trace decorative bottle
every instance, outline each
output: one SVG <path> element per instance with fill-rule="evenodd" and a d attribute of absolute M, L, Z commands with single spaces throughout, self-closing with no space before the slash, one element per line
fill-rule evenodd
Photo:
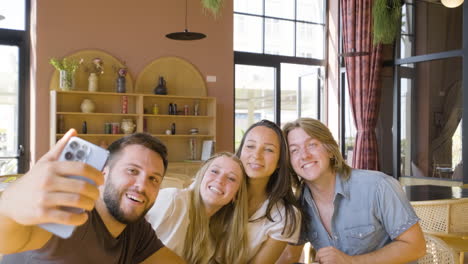
<path fill-rule="evenodd" d="M 153 109 L 153 115 L 158 115 L 159 113 L 159 108 L 158 104 L 154 104 Z"/>
<path fill-rule="evenodd" d="M 63 115 L 58 115 L 57 126 L 57 133 L 65 133 L 65 130 L 64 119 Z"/>
<path fill-rule="evenodd" d="M 176 134 L 176 124 L 174 123 L 172 123 L 171 128 L 171 134 L 174 135 Z"/>
<path fill-rule="evenodd" d="M 167 94 L 166 83 L 166 82 L 162 76 L 159 76 L 159 79 L 158 84 L 154 90 L 154 94 L 161 95 L 165 95 Z"/>
<path fill-rule="evenodd" d="M 173 104 L 171 103 L 169 103 L 168 110 L 168 115 L 173 115 Z"/>
<path fill-rule="evenodd" d="M 87 134 L 87 122 L 85 121 L 83 121 L 82 126 L 82 134 Z"/>
<path fill-rule="evenodd" d="M 199 115 L 199 103 L 197 100 L 194 105 L 194 115 L 197 116 Z"/>

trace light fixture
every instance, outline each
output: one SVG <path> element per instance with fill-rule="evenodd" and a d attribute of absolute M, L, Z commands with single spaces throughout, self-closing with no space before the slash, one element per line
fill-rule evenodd
<path fill-rule="evenodd" d="M 442 4 L 446 7 L 450 8 L 454 8 L 459 6 L 465 1 L 463 0 L 441 0 Z"/>
<path fill-rule="evenodd" d="M 4 16 L 0 14 L 0 21 L 5 19 L 5 16 Z"/>
<path fill-rule="evenodd" d="M 187 0 L 185 0 L 185 30 L 182 32 L 176 32 L 167 34 L 166 37 L 170 39 L 177 40 L 197 40 L 205 38 L 206 36 L 205 34 L 196 32 L 190 32 L 187 27 Z"/>

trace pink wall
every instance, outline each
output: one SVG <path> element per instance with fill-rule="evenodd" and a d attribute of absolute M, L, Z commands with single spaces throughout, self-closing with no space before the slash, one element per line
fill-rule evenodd
<path fill-rule="evenodd" d="M 32 48 L 36 62 L 35 83 L 33 80 L 32 106 L 38 105 L 31 112 L 32 161 L 36 160 L 49 149 L 49 82 L 53 72 L 53 67 L 47 63 L 50 57 L 62 57 L 83 49 L 97 49 L 102 50 L 125 62 L 129 68 L 129 72 L 134 80 L 147 64 L 161 56 L 176 56 L 186 59 L 196 66 L 203 76 L 212 75 L 217 77 L 217 83 L 207 83 L 209 96 L 217 97 L 217 150 L 233 150 L 233 29 L 232 0 L 225 0 L 221 15 L 216 19 L 202 11 L 200 0 L 188 0 L 188 30 L 205 33 L 208 37 L 202 40 L 185 42 L 166 39 L 163 35 L 172 32 L 184 30 L 184 0 L 159 1 L 153 0 L 125 1 L 117 0 L 89 0 L 71 1 L 49 0 L 37 2 L 36 46 Z"/>

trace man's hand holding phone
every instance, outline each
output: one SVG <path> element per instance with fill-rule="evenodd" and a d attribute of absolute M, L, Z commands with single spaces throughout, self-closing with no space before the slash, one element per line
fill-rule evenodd
<path fill-rule="evenodd" d="M 67 144 L 76 134 L 76 130 L 70 130 L 64 136 L 55 146 L 36 163 L 30 171 L 7 188 L 0 197 L 0 214 L 21 225 L 38 225 L 49 223 L 67 225 L 71 227 L 73 232 L 74 226 L 80 225 L 86 222 L 88 217 L 84 210 L 91 210 L 95 207 L 95 202 L 99 197 L 99 193 L 98 186 L 104 184 L 104 179 L 100 170 L 83 162 L 77 161 L 58 161 L 61 155 L 63 150 L 69 147 Z M 80 176 L 80 178 L 68 177 L 72 175 Z M 68 210 L 71 208 L 77 208 L 83 210 Z M 88 180 L 79 179 L 82 177 Z M 89 183 L 94 182 L 96 185 Z"/>

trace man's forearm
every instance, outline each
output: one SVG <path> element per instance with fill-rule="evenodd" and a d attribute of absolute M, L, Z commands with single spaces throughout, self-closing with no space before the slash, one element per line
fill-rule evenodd
<path fill-rule="evenodd" d="M 387 245 L 382 248 L 367 254 L 359 255 L 352 257 L 352 264 L 371 264 L 375 263 L 384 264 L 402 264 L 414 261 L 421 257 L 425 255 L 425 246 L 421 247 L 417 244 L 411 244 L 407 242 L 401 241 L 395 241 Z"/>
<path fill-rule="evenodd" d="M 32 230 L 32 226 L 24 226 L 19 224 L 15 222 L 11 219 L 2 214 L 1 196 L 0 198 L 0 253 L 5 254 L 18 253 L 27 243 L 31 235 Z"/>

